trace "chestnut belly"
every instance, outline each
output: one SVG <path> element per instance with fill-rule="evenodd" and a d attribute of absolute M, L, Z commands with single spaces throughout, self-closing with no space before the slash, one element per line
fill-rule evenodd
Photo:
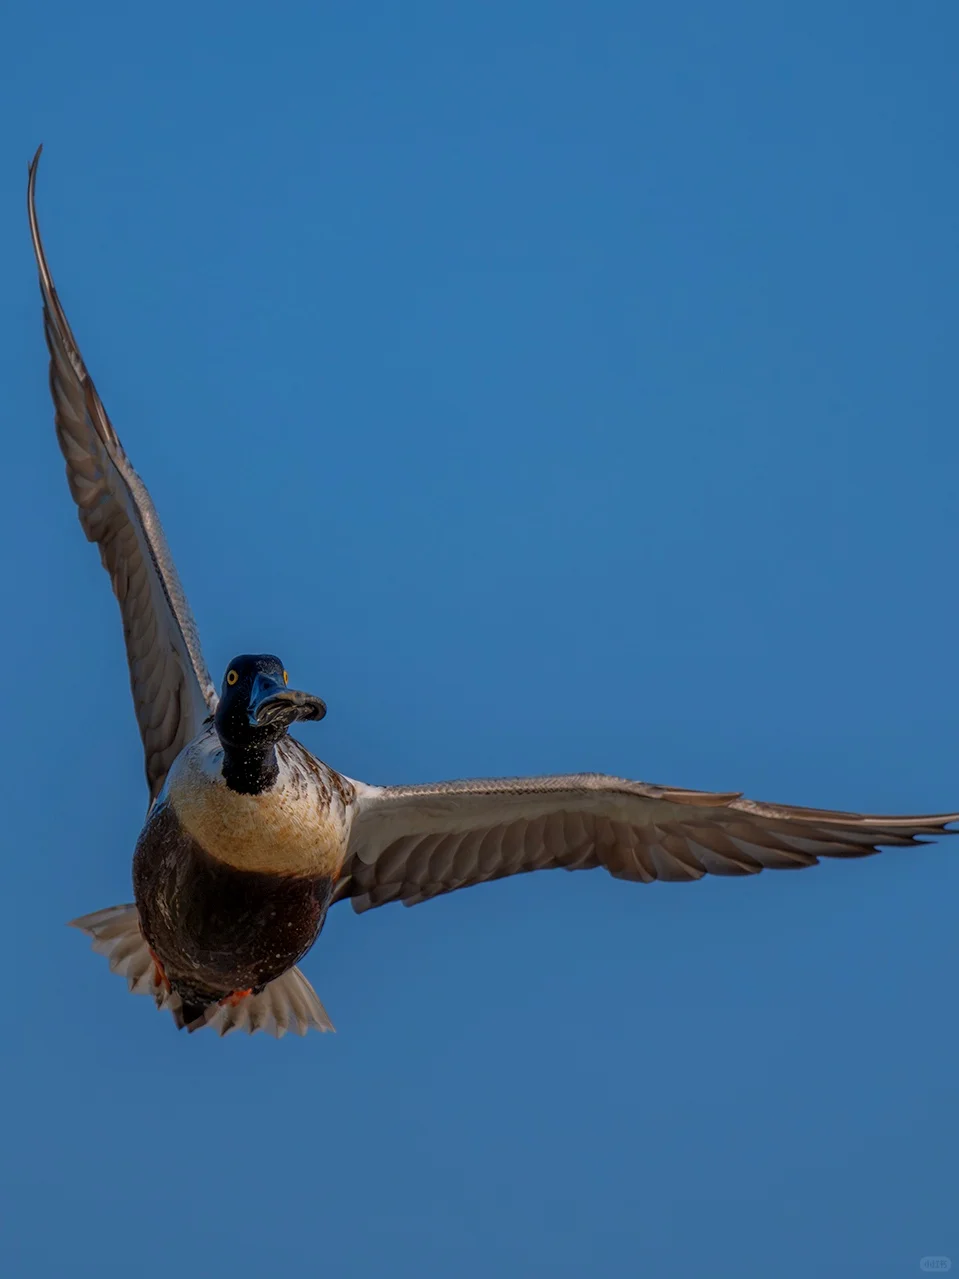
<path fill-rule="evenodd" d="M 162 803 L 151 815 L 139 839 L 133 861 L 134 890 L 143 932 L 175 988 L 192 997 L 218 998 L 240 989 L 259 989 L 291 968 L 313 944 L 321 928 L 333 888 L 331 878 L 239 870 L 215 859 L 183 830 L 170 806 Z"/>

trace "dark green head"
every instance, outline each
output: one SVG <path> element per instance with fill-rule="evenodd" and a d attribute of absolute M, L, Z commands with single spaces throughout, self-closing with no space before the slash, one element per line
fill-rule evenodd
<path fill-rule="evenodd" d="M 277 768 L 274 747 L 295 721 L 321 720 L 326 715 L 326 705 L 318 697 L 288 688 L 287 673 L 279 659 L 272 655 L 240 655 L 231 662 L 225 675 L 214 720 L 216 730 L 224 749 L 224 776 L 231 788 L 248 793 L 255 793 L 268 787 L 276 780 Z"/>

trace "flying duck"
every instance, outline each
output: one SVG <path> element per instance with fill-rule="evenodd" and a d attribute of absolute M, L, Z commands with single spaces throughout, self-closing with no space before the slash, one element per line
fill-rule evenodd
<path fill-rule="evenodd" d="M 466 886 L 532 870 L 603 868 L 618 879 L 637 882 L 698 880 L 705 875 L 743 875 L 815 865 L 820 857 L 856 857 L 941 834 L 959 815 L 875 816 L 752 802 L 737 794 L 687 790 L 590 773 L 381 787 L 348 778 L 320 760 L 287 733 L 295 722 L 321 720 L 327 711 L 321 698 L 291 688 L 283 663 L 273 655 L 239 655 L 229 662 L 218 693 L 206 669 L 196 628 L 148 492 L 131 465 L 95 389 L 55 290 L 42 244 L 34 205 L 39 149 L 28 171 L 28 215 L 40 282 L 56 429 L 80 523 L 110 576 L 122 618 L 134 705 L 144 750 L 150 806 L 133 855 L 134 900 L 74 919 L 135 993 L 149 994 L 181 1028 L 305 1033 L 333 1026 L 298 963 L 316 941 L 330 905 L 349 899 L 357 913 L 397 900 L 409 906 Z"/>

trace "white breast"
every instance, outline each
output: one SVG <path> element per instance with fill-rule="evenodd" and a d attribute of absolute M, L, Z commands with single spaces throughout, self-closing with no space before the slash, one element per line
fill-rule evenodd
<path fill-rule="evenodd" d="M 282 874 L 337 876 L 345 856 L 351 818 L 351 787 L 290 737 L 282 739 L 277 749 L 279 776 L 273 788 L 258 795 L 244 795 L 229 789 L 222 777 L 223 750 L 212 727 L 182 751 L 173 764 L 160 799 L 170 803 L 183 829 L 211 856 L 237 869 Z"/>

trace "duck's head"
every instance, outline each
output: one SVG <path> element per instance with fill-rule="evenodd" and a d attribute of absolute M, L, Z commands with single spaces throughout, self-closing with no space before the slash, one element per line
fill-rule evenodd
<path fill-rule="evenodd" d="M 316 696 L 289 688 L 287 673 L 279 659 L 272 655 L 242 655 L 233 659 L 226 671 L 215 716 L 215 727 L 223 745 L 234 749 L 255 751 L 274 745 L 296 721 L 323 719 L 326 713 L 325 703 Z"/>

